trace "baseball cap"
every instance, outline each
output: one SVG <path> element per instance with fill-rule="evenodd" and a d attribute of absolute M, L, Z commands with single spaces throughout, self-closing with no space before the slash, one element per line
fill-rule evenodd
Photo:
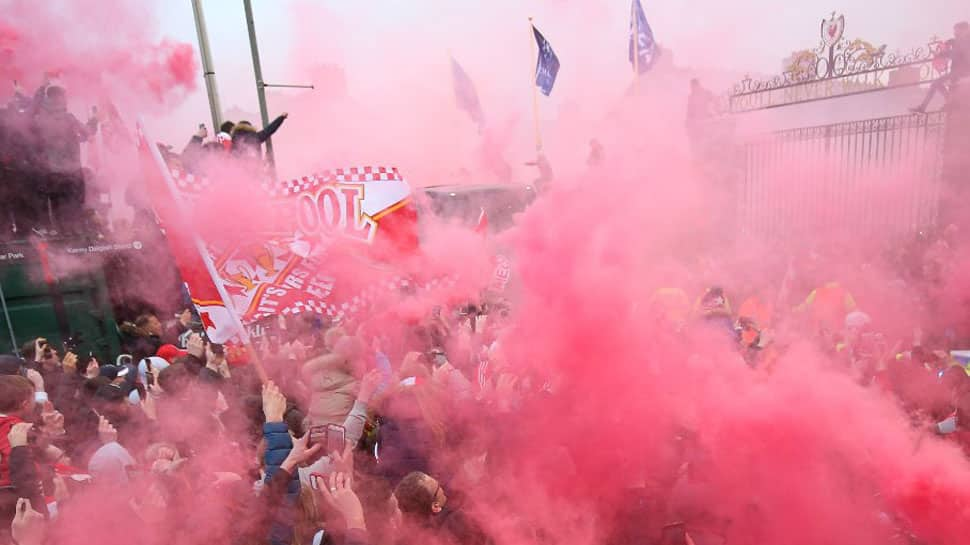
<path fill-rule="evenodd" d="M 180 349 L 172 344 L 164 344 L 157 350 L 156 355 L 164 359 L 169 363 L 173 362 L 176 358 L 186 356 L 188 352 Z"/>
<path fill-rule="evenodd" d="M 125 366 L 108 365 L 100 366 L 99 372 L 100 376 L 113 380 L 117 378 L 125 377 L 129 373 L 129 368 Z"/>
<path fill-rule="evenodd" d="M 127 393 L 123 388 L 110 384 L 106 384 L 99 387 L 98 388 L 95 395 L 99 398 L 106 401 L 117 402 L 122 401 L 127 397 Z"/>

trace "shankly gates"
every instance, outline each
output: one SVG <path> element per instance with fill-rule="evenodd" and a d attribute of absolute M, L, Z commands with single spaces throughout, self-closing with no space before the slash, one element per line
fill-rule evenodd
<path fill-rule="evenodd" d="M 907 235 L 936 225 L 941 194 L 947 115 L 942 110 L 925 114 L 910 114 L 787 129 L 745 139 L 740 146 L 743 169 L 737 188 L 737 221 L 741 233 L 771 239 L 833 231 L 863 236 L 872 233 Z M 726 110 L 732 115 L 838 99 L 931 83 L 947 72 L 947 62 L 938 55 L 944 44 L 934 40 L 926 46 L 902 53 L 891 53 L 862 40 L 846 40 L 844 16 L 833 16 L 821 22 L 821 43 L 816 49 L 797 52 L 788 60 L 784 73 L 768 80 L 745 79 L 737 84 L 727 99 Z"/>

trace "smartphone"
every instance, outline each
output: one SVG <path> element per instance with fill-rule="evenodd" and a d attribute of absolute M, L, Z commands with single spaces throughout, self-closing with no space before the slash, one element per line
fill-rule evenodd
<path fill-rule="evenodd" d="M 687 537 L 685 524 L 681 522 L 665 525 L 662 530 L 660 545 L 687 545 Z"/>
<path fill-rule="evenodd" d="M 326 444 L 325 448 L 327 453 L 341 453 L 344 451 L 346 443 L 345 429 L 341 426 L 333 424 L 326 425 Z"/>
<path fill-rule="evenodd" d="M 952 414 L 947 418 L 940 422 L 936 424 L 937 432 L 942 435 L 945 435 L 953 433 L 957 431 L 958 420 L 956 414 Z"/>
<path fill-rule="evenodd" d="M 309 435 L 307 446 L 308 448 L 321 442 L 326 440 L 326 426 L 319 425 L 317 426 L 312 426 L 306 431 Z"/>

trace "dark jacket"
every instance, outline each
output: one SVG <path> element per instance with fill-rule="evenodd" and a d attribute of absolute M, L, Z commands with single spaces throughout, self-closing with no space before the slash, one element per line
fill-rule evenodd
<path fill-rule="evenodd" d="M 400 533 L 396 540 L 394 545 L 418 545 L 431 542 L 443 545 L 491 545 L 493 542 L 478 524 L 459 509 L 446 508 L 442 512 L 419 521 L 407 520 L 408 527 Z"/>
<path fill-rule="evenodd" d="M 280 127 L 285 119 L 283 116 L 279 116 L 275 120 L 262 130 L 258 131 L 248 122 L 242 121 L 236 124 L 232 133 L 232 152 L 237 155 L 246 157 L 257 158 L 262 158 L 262 152 L 261 144 L 271 137 Z"/>
<path fill-rule="evenodd" d="M 952 40 L 948 53 L 951 60 L 950 72 L 953 79 L 958 81 L 970 74 L 970 35 L 961 38 Z"/>
<path fill-rule="evenodd" d="M 193 135 L 190 140 L 183 149 L 181 153 L 181 162 L 182 166 L 187 173 L 196 173 L 199 171 L 200 163 L 204 155 L 203 138 L 197 135 Z"/>
<path fill-rule="evenodd" d="M 65 105 L 52 102 L 46 102 L 39 108 L 34 120 L 36 136 L 40 144 L 40 160 L 42 165 L 51 172 L 66 174 L 80 174 L 81 168 L 80 143 L 85 141 L 97 132 L 97 119 L 92 119 L 86 124 L 82 124 L 74 115 L 67 111 Z"/>
<path fill-rule="evenodd" d="M 285 498 L 270 509 L 272 520 L 269 526 L 269 541 L 274 545 L 282 545 L 292 543 L 294 537 L 295 509 L 300 490 L 300 484 L 298 474 L 294 474 L 289 478 L 285 487 Z M 276 474 L 282 471 L 280 466 L 289 454 L 292 447 L 292 442 L 287 425 L 283 422 L 264 423 L 263 434 L 266 444 L 264 462 L 266 474 L 264 482 L 267 486 L 273 481 Z"/>
<path fill-rule="evenodd" d="M 17 496 L 29 499 L 33 508 L 46 516 L 48 512 L 39 473 L 33 459 L 30 447 L 26 446 L 21 446 L 11 449 L 9 464 L 11 483 Z"/>

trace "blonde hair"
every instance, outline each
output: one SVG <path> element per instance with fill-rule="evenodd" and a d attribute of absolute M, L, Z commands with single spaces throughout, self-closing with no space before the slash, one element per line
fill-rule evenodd
<path fill-rule="evenodd" d="M 297 514 L 294 526 L 294 543 L 311 543 L 317 530 L 322 527 L 322 522 L 319 515 L 319 507 L 317 503 L 314 491 L 308 486 L 301 484 L 298 502 Z"/>

